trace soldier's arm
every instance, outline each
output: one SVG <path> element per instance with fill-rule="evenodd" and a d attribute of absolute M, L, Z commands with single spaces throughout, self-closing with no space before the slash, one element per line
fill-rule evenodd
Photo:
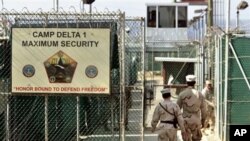
<path fill-rule="evenodd" d="M 178 105 L 176 105 L 175 116 L 177 117 L 178 123 L 179 126 L 182 132 L 185 132 L 184 121 L 181 110 L 180 109 Z"/>
<path fill-rule="evenodd" d="M 179 94 L 177 101 L 177 103 L 180 109 L 182 108 L 182 103 L 181 96 Z"/>
<path fill-rule="evenodd" d="M 153 114 L 151 123 L 152 129 L 152 131 L 154 131 L 160 119 L 159 110 L 159 105 L 157 105 L 155 109 Z"/>
<path fill-rule="evenodd" d="M 204 100 L 208 103 L 206 104 L 212 107 L 214 107 L 214 106 L 213 102 L 211 102 L 207 100 Z"/>
<path fill-rule="evenodd" d="M 201 93 L 205 98 L 206 96 L 206 90 L 204 89 L 202 89 Z"/>

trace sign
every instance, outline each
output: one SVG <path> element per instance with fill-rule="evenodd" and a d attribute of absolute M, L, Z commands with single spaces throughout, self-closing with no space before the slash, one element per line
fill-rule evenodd
<path fill-rule="evenodd" d="M 12 93 L 75 93 L 106 94 L 110 94 L 110 29 L 97 29 L 65 28 L 12 28 Z"/>

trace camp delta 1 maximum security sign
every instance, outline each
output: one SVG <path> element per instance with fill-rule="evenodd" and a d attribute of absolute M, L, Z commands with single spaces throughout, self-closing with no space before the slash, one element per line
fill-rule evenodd
<path fill-rule="evenodd" d="M 110 29 L 99 29 L 55 28 L 12 28 L 12 93 L 73 93 L 110 94 Z"/>

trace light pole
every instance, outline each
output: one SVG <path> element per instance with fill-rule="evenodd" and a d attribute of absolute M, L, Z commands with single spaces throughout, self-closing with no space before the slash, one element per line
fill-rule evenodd
<path fill-rule="evenodd" d="M 200 14 L 199 16 L 195 16 L 194 19 L 195 22 L 196 20 L 198 25 L 198 29 L 199 37 L 198 35 L 199 46 L 198 44 L 199 50 L 199 61 L 200 59 L 199 66 L 198 74 L 199 78 L 199 89 L 201 90 L 203 87 L 204 81 L 206 77 L 207 80 L 208 75 L 207 66 L 206 66 L 208 61 L 206 57 L 207 57 L 205 50 L 206 45 L 203 43 L 203 39 L 206 37 L 207 31 L 207 13 L 208 9 L 207 8 L 203 9 L 198 9 L 193 12 L 196 13 Z"/>
<path fill-rule="evenodd" d="M 2 10 L 4 7 L 4 2 L 5 1 L 1 0 L 2 6 Z"/>
<path fill-rule="evenodd" d="M 237 16 L 236 23 L 236 28 L 238 32 L 239 30 L 239 11 L 242 10 L 246 9 L 248 7 L 248 3 L 246 1 L 242 1 L 238 4 L 237 9 L 237 13 L 236 11 Z"/>
<path fill-rule="evenodd" d="M 58 13 L 59 9 L 59 0 L 53 0 L 53 7 Z"/>

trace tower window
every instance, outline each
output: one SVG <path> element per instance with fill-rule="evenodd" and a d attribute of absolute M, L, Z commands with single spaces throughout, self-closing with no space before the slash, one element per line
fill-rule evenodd
<path fill-rule="evenodd" d="M 147 8 L 147 19 L 148 19 L 147 23 L 148 27 L 156 27 L 156 7 L 155 6 L 151 6 Z"/>

